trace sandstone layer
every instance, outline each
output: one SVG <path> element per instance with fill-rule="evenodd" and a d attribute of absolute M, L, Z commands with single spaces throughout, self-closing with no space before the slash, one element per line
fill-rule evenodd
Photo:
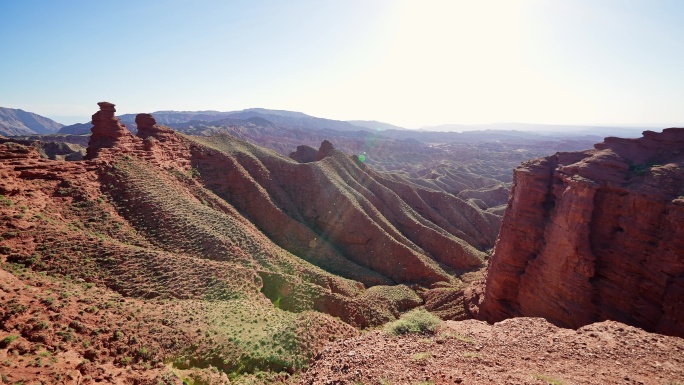
<path fill-rule="evenodd" d="M 114 104 L 107 102 L 98 102 L 100 110 L 92 116 L 92 132 L 86 156 L 87 159 L 91 159 L 97 156 L 98 151 L 103 148 L 112 148 L 116 147 L 123 148 L 131 145 L 135 140 L 133 135 L 128 131 L 123 123 L 121 123 L 120 119 L 115 117 L 116 108 Z"/>
<path fill-rule="evenodd" d="M 484 295 L 474 302 L 471 309 L 477 317 L 493 322 L 516 316 L 541 316 L 557 325 L 576 328 L 596 321 L 611 319 L 664 334 L 684 336 L 684 128 L 669 128 L 660 133 L 646 131 L 641 139 L 608 138 L 593 149 L 581 152 L 563 153 L 525 163 L 515 170 L 513 186 L 502 226 L 488 270 Z"/>

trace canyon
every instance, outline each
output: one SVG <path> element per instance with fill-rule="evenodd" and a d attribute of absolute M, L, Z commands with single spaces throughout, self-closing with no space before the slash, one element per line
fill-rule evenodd
<path fill-rule="evenodd" d="M 158 123 L 152 114 L 136 114 L 134 135 L 116 115 L 115 104 L 102 101 L 92 119 L 92 133 L 81 157 L 51 156 L 36 141 L 0 137 L 0 364 L 3 381 L 33 380 L 48 383 L 304 383 L 420 383 L 551 382 L 545 361 L 563 362 L 553 374 L 571 382 L 677 383 L 684 375 L 683 310 L 684 286 L 684 128 L 670 128 L 635 139 L 608 138 L 592 150 L 564 152 L 525 162 L 508 177 L 493 164 L 518 164 L 521 157 L 536 154 L 522 143 L 488 143 L 479 147 L 457 142 L 428 145 L 400 139 L 372 147 L 381 162 L 368 162 L 362 145 L 369 136 L 311 134 L 291 151 L 255 145 L 259 134 L 275 135 L 280 128 L 244 130 L 244 125 L 207 136 L 190 136 Z M 425 308 L 445 320 L 433 335 L 389 337 L 381 331 L 359 332 L 389 323 L 413 308 Z M 598 376 L 582 374 L 580 367 L 598 371 L 618 359 L 636 370 L 610 367 Z M 582 148 L 584 141 L 545 144 L 568 149 Z M 296 130 L 287 129 L 283 143 L 294 143 Z M 397 149 L 416 148 L 402 157 Z M 640 349 L 626 349 L 642 341 Z M 405 376 L 400 367 L 413 368 Z"/>

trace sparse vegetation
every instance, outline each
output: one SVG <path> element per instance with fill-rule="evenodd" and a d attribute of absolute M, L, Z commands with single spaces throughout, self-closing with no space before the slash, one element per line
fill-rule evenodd
<path fill-rule="evenodd" d="M 470 358 L 481 358 L 481 355 L 477 353 L 471 352 L 465 352 L 467 353 L 463 353 L 463 357 Z"/>
<path fill-rule="evenodd" d="M 395 335 L 399 335 L 411 333 L 424 333 L 422 334 L 434 333 L 437 327 L 442 321 L 434 315 L 423 309 L 415 309 L 401 316 L 399 320 L 393 322 L 386 325 L 384 330 L 390 334 Z"/>
<path fill-rule="evenodd" d="M 642 164 L 630 164 L 629 166 L 629 170 L 633 175 L 638 176 L 644 176 L 647 172 L 653 168 L 660 167 L 661 165 L 654 163 L 646 163 Z"/>
<path fill-rule="evenodd" d="M 445 332 L 440 332 L 435 338 L 437 342 L 441 343 L 447 341 L 445 340 L 454 339 L 464 342 L 468 344 L 474 344 L 475 342 L 476 341 L 472 338 L 467 336 L 464 336 L 458 333 L 448 332 L 450 331 L 443 331 Z"/>
<path fill-rule="evenodd" d="M 431 357 L 432 356 L 430 352 L 421 352 L 414 354 L 412 357 L 412 359 L 417 361 L 424 360 L 425 360 Z"/>
<path fill-rule="evenodd" d="M 548 376 L 543 374 L 533 374 L 532 376 L 536 379 L 544 381 L 548 384 L 551 385 L 561 385 L 565 384 L 561 381 Z"/>
<path fill-rule="evenodd" d="M 15 341 L 18 337 L 18 336 L 9 334 L 11 335 L 8 335 L 1 340 L 0 341 L 0 348 L 6 348 Z"/>
<path fill-rule="evenodd" d="M 12 206 L 14 203 L 11 199 L 3 195 L 0 195 L 0 205 L 3 206 Z"/>

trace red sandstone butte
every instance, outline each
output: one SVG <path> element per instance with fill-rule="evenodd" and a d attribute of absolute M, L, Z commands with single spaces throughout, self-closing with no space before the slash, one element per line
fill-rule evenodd
<path fill-rule="evenodd" d="M 580 152 L 562 153 L 524 163 L 514 171 L 514 180 L 502 226 L 488 269 L 484 294 L 470 309 L 480 318 L 493 323 L 514 316 L 543 317 L 557 325 L 575 328 L 597 321 L 614 320 L 664 334 L 684 336 L 684 128 L 669 128 L 660 133 L 645 131 L 640 139 L 607 138 L 593 149 Z"/>

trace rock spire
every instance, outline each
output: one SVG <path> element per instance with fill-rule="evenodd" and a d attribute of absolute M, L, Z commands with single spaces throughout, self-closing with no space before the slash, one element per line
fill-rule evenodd
<path fill-rule="evenodd" d="M 134 137 L 119 118 L 115 117 L 116 108 L 114 104 L 107 102 L 98 102 L 100 110 L 93 115 L 91 123 L 94 125 L 91 129 L 92 133 L 88 146 L 87 153 L 85 158 L 90 159 L 95 158 L 101 149 L 126 146 L 132 146 L 134 142 Z"/>

